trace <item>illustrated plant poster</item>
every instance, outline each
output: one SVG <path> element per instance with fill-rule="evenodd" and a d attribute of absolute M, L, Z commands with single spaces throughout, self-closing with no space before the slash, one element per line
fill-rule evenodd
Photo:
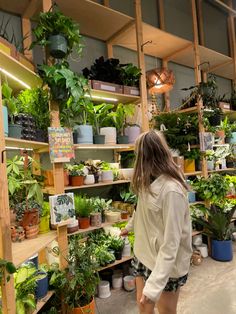
<path fill-rule="evenodd" d="M 200 147 L 200 151 L 204 152 L 208 150 L 212 150 L 213 148 L 213 140 L 212 133 L 208 132 L 201 132 L 199 133 Z"/>
<path fill-rule="evenodd" d="M 75 220 L 76 218 L 75 214 L 74 197 L 74 193 L 64 193 L 66 194 L 62 194 L 51 196 L 49 197 L 50 209 L 51 223 L 54 224 L 58 224 L 69 219 L 71 219 Z"/>
<path fill-rule="evenodd" d="M 51 162 L 69 162 L 71 158 L 75 157 L 73 146 L 73 139 L 71 130 L 67 128 L 63 128 L 59 127 L 60 128 L 49 127 L 48 130 L 49 144 L 50 156 Z"/>

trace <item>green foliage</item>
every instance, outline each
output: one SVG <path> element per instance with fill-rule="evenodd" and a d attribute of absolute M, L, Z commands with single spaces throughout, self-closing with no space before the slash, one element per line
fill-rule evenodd
<path fill-rule="evenodd" d="M 201 178 L 196 178 L 196 179 L 192 184 L 192 185 L 194 189 L 199 195 L 203 200 L 208 200 L 215 203 L 216 202 L 221 200 L 224 199 L 227 193 L 229 188 L 229 184 L 226 179 L 222 176 L 218 174 L 212 174 L 207 178 L 199 177 Z"/>
<path fill-rule="evenodd" d="M 6 280 L 9 281 L 10 279 L 10 275 L 16 272 L 16 269 L 13 263 L 8 261 L 4 259 L 1 259 L 0 257 L 0 285 L 2 284 L 3 276 L 4 278 L 4 274 L 10 274 L 6 276 Z"/>
<path fill-rule="evenodd" d="M 135 86 L 139 87 L 139 80 L 141 76 L 141 69 L 135 66 L 131 63 L 128 64 L 122 65 L 121 66 L 121 71 L 120 76 L 121 74 L 121 80 L 123 85 L 131 86 Z"/>
<path fill-rule="evenodd" d="M 233 215 L 236 209 L 236 206 L 224 201 L 214 204 L 212 204 L 210 208 L 204 208 L 204 215 L 200 216 L 196 216 L 192 215 L 192 218 L 194 222 L 199 224 L 203 226 L 203 233 L 212 238 L 219 241 L 230 240 L 233 231 L 230 226 Z"/>
<path fill-rule="evenodd" d="M 68 45 L 67 52 L 67 57 L 71 53 L 73 49 L 80 55 L 82 51 L 83 45 L 81 45 L 81 37 L 78 24 L 74 22 L 71 18 L 66 16 L 62 13 L 54 6 L 54 10 L 49 11 L 44 13 L 42 11 L 39 15 L 38 24 L 33 30 L 35 38 L 31 46 L 32 49 L 36 45 L 47 46 L 49 43 L 49 38 L 51 35 L 55 35 L 59 34 L 63 35 L 66 39 Z"/>
<path fill-rule="evenodd" d="M 105 266 L 109 264 L 114 262 L 115 261 L 115 257 L 113 253 L 109 252 L 107 246 L 105 245 L 98 245 L 94 247 L 94 255 L 98 264 L 101 266 Z"/>
<path fill-rule="evenodd" d="M 50 125 L 50 117 L 49 110 L 48 97 L 48 93 L 47 91 L 42 89 L 43 88 L 31 88 L 33 89 L 28 89 L 21 91 L 17 97 L 18 104 L 17 102 L 19 112 L 29 114 L 35 118 L 37 128 L 44 130 L 48 130 L 47 129 Z"/>
<path fill-rule="evenodd" d="M 70 176 L 85 176 L 85 171 L 84 173 L 85 168 L 84 164 L 80 163 L 82 164 L 68 165 L 67 167 Z"/>
<path fill-rule="evenodd" d="M 41 217 L 45 217 L 50 216 L 50 206 L 49 202 L 44 201 L 42 205 Z"/>
<path fill-rule="evenodd" d="M 18 113 L 17 106 L 17 99 L 12 95 L 13 91 L 10 86 L 6 83 L 3 83 L 2 86 L 2 98 L 3 96 L 2 104 L 8 108 L 8 113 L 11 118 L 11 123 L 14 123 L 14 116 Z"/>
<path fill-rule="evenodd" d="M 103 171 L 113 170 L 112 169 L 112 168 L 109 162 L 101 161 L 102 162 L 98 163 L 98 167 Z"/>
<path fill-rule="evenodd" d="M 167 129 L 163 131 L 168 144 L 172 149 L 178 149 L 182 156 L 188 149 L 188 144 L 196 144 L 198 140 L 198 116 L 195 114 L 189 115 L 185 114 L 171 113 L 164 113 L 154 117 L 154 123 L 155 123 L 154 127 L 159 130 L 164 126 Z"/>
<path fill-rule="evenodd" d="M 93 205 L 91 200 L 85 196 L 83 195 L 75 195 L 74 198 L 75 208 L 76 216 L 83 217 L 89 217 L 93 209 Z"/>
<path fill-rule="evenodd" d="M 103 198 L 98 197 L 94 197 L 90 199 L 92 204 L 93 210 L 93 212 L 101 212 L 101 213 L 106 210 L 109 210 L 111 206 L 112 200 L 113 199 L 107 200 Z"/>
<path fill-rule="evenodd" d="M 128 237 L 128 239 L 130 243 L 132 249 L 133 251 L 134 245 L 134 238 L 135 240 L 134 232 L 129 232 Z M 123 228 L 124 230 L 128 222 L 120 222 L 116 223 L 112 226 L 120 228 L 122 230 Z"/>
<path fill-rule="evenodd" d="M 125 244 L 124 239 L 120 238 L 122 237 L 110 236 L 109 239 L 108 245 L 110 249 L 114 250 L 116 252 L 122 251 L 122 248 L 123 250 Z"/>
<path fill-rule="evenodd" d="M 111 118 L 115 127 L 116 127 L 118 135 L 124 135 L 124 130 L 126 123 L 126 119 L 134 114 L 135 108 L 136 107 L 132 104 L 125 104 L 119 103 L 116 108 L 117 109 L 109 114 L 109 115 Z"/>
<path fill-rule="evenodd" d="M 54 288 L 57 294 L 62 296 L 65 303 L 71 308 L 77 307 L 81 307 L 90 303 L 95 294 L 96 287 L 99 281 L 97 270 L 98 265 L 95 258 L 94 259 L 93 247 L 80 242 L 76 237 L 70 238 L 69 253 L 67 258 L 68 266 L 62 271 L 58 270 L 53 274 L 51 278 L 50 283 Z"/>
<path fill-rule="evenodd" d="M 137 195 L 135 194 L 129 189 L 129 191 L 125 190 L 123 190 L 120 192 L 120 196 L 123 201 L 127 203 L 134 204 L 138 203 L 137 202 Z"/>
<path fill-rule="evenodd" d="M 100 133 L 100 129 L 103 125 L 104 121 L 106 121 L 109 113 L 110 111 L 114 106 L 113 104 L 109 104 L 104 103 L 100 104 L 96 104 L 98 105 L 92 104 L 89 106 L 87 106 L 87 109 L 89 113 L 89 115 L 88 119 L 91 125 L 93 125 L 94 130 L 94 134 L 98 134 L 97 135 Z"/>
<path fill-rule="evenodd" d="M 200 150 L 198 149 L 190 149 L 183 153 L 183 155 L 185 159 L 194 160 L 199 160 L 200 158 Z"/>

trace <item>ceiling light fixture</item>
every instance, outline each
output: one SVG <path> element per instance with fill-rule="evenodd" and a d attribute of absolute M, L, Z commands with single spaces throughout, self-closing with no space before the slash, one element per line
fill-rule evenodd
<path fill-rule="evenodd" d="M 146 77 L 148 86 L 149 93 L 152 94 L 161 94 L 169 91 L 172 89 L 175 82 L 175 78 L 172 70 L 171 70 L 164 68 L 157 68 L 152 70 L 151 70 L 146 73 Z"/>
<path fill-rule="evenodd" d="M 6 75 L 10 78 L 22 85 L 24 87 L 28 89 L 31 89 L 31 87 L 27 84 L 21 80 L 19 79 L 15 76 L 6 70 L 2 68 L 0 68 L 0 72 L 4 73 Z"/>
<path fill-rule="evenodd" d="M 118 100 L 117 98 L 113 98 L 100 96 L 85 94 L 85 97 L 91 97 L 92 99 L 103 100 L 114 102 L 117 102 Z"/>

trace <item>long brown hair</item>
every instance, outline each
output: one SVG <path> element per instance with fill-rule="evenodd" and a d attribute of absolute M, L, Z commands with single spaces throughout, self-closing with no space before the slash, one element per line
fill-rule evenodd
<path fill-rule="evenodd" d="M 136 141 L 135 145 L 135 149 L 136 157 L 134 168 L 134 173 L 132 181 L 132 187 L 133 191 L 137 194 L 142 191 L 146 191 L 150 192 L 150 185 L 158 176 L 163 174 L 178 181 L 187 191 L 188 187 L 185 181 L 183 172 L 178 167 L 173 160 L 171 153 L 163 135 L 159 132 L 153 130 L 151 131 L 142 133 Z"/>

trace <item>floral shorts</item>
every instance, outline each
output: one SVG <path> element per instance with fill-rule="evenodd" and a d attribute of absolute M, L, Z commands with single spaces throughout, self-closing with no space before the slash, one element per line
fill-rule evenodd
<path fill-rule="evenodd" d="M 140 276 L 144 277 L 145 282 L 146 281 L 150 275 L 152 271 L 145 266 L 144 266 L 135 256 L 131 262 L 132 268 L 132 272 L 134 276 Z M 178 278 L 169 278 L 169 279 L 164 289 L 164 291 L 173 292 L 171 291 L 175 292 L 177 291 L 179 287 L 183 286 L 186 282 L 188 277 L 188 274 Z"/>

